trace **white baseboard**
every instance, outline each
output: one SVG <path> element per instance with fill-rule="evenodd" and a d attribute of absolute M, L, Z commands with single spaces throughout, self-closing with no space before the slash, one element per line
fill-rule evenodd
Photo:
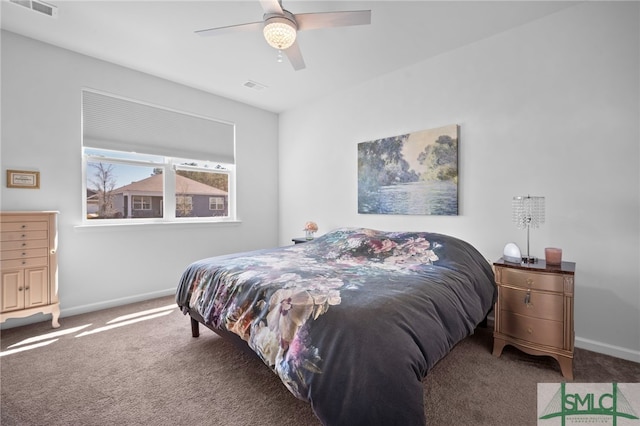
<path fill-rule="evenodd" d="M 579 348 L 588 350 L 635 362 L 640 363 L 640 351 L 636 351 L 631 349 L 608 344 L 583 338 L 577 337 L 575 339 L 575 346 Z"/>
<path fill-rule="evenodd" d="M 122 298 L 78 306 L 69 308 L 61 309 L 60 314 L 60 318 L 82 314 L 100 310 L 124 305 L 153 299 L 166 296 L 175 295 L 176 289 L 172 288 L 164 290 L 136 295 Z M 44 321 L 51 321 L 51 315 L 37 314 L 30 317 L 11 319 L 1 324 L 0 328 L 2 330 Z"/>
<path fill-rule="evenodd" d="M 63 309 L 61 309 L 61 317 L 77 315 L 100 310 L 124 305 L 153 299 L 156 298 L 174 295 L 176 291 L 175 288 L 170 289 L 147 293 L 101 302 Z"/>

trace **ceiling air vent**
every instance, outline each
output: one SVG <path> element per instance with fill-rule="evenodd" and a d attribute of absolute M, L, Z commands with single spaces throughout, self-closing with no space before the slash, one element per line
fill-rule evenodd
<path fill-rule="evenodd" d="M 57 18 L 58 14 L 57 6 L 52 5 L 41 1 L 31 0 L 10 0 L 11 3 L 16 4 L 22 6 L 51 17 Z"/>
<path fill-rule="evenodd" d="M 257 82 L 251 80 L 247 80 L 243 85 L 244 86 L 251 89 L 258 90 L 258 91 L 267 88 L 267 86 Z"/>

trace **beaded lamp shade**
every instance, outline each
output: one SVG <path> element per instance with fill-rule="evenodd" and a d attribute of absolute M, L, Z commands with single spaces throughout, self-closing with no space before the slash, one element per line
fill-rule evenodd
<path fill-rule="evenodd" d="M 283 17 L 273 17 L 266 21 L 263 31 L 264 36 L 269 45 L 280 50 L 285 50 L 292 46 L 296 39 L 297 31 L 295 23 Z"/>
<path fill-rule="evenodd" d="M 527 229 L 527 254 L 525 259 L 523 256 L 523 260 L 527 263 L 534 263 L 536 259 L 530 256 L 529 245 L 530 228 L 537 228 L 545 222 L 545 198 L 540 196 L 514 196 L 512 203 L 512 218 L 518 229 Z"/>

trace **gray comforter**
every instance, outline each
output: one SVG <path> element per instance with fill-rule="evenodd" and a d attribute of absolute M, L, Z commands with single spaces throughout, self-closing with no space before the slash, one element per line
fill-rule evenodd
<path fill-rule="evenodd" d="M 183 311 L 196 311 L 209 326 L 234 333 L 241 337 L 276 374 L 296 397 L 310 402 L 317 417 L 326 425 L 425 425 L 422 380 L 433 365 L 450 351 L 455 344 L 472 333 L 493 306 L 496 294 L 492 268 L 475 248 L 462 240 L 441 234 L 421 232 L 384 232 L 367 229 L 337 229 L 305 244 L 204 259 L 193 263 L 185 271 L 177 288 L 176 301 Z"/>

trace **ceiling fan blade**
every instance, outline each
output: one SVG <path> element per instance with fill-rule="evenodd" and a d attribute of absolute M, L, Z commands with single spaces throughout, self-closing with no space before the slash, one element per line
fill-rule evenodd
<path fill-rule="evenodd" d="M 291 47 L 283 51 L 289 60 L 294 69 L 297 71 L 306 67 L 304 60 L 302 56 L 301 51 L 296 40 Z"/>
<path fill-rule="evenodd" d="M 312 13 L 296 14 L 295 18 L 297 22 L 299 30 L 308 30 L 343 26 L 366 25 L 371 23 L 371 10 L 361 10 L 359 11 L 325 12 L 321 13 Z"/>
<path fill-rule="evenodd" d="M 231 33 L 246 32 L 251 31 L 262 30 L 264 25 L 263 21 L 229 26 L 198 30 L 194 32 L 201 36 L 215 36 L 227 34 Z"/>
<path fill-rule="evenodd" d="M 263 9 L 265 14 L 276 14 L 281 15 L 284 13 L 281 5 L 279 1 L 277 0 L 260 0 L 260 3 Z"/>

